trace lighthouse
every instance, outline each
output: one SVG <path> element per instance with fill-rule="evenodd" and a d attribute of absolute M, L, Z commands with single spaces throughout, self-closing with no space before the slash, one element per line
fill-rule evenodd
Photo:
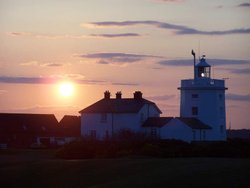
<path fill-rule="evenodd" d="M 194 67 L 193 65 L 194 73 L 194 79 L 189 79 L 181 80 L 181 87 L 177 88 L 180 90 L 180 117 L 193 117 L 198 119 L 212 128 L 209 131 L 206 136 L 206 140 L 217 141 L 222 141 L 226 140 L 226 126 L 225 91 L 227 89 L 225 86 L 225 80 L 211 78 L 211 66 L 208 64 L 204 55 L 200 58 L 198 64 L 196 61 L 195 53 L 192 49 L 192 54 L 194 58 Z"/>

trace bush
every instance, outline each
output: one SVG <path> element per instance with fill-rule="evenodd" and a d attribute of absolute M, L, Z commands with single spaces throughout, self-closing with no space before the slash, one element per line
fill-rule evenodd
<path fill-rule="evenodd" d="M 60 158 L 69 159 L 79 159 L 102 158 L 111 158 L 124 157 L 134 155 L 139 155 L 155 157 L 250 157 L 250 141 L 237 139 L 238 140 L 229 140 L 225 142 L 212 142 L 194 143 L 190 144 L 182 141 L 176 140 L 150 140 L 143 137 L 139 138 L 132 134 L 127 132 L 125 135 L 124 132 L 122 137 L 116 137 L 113 139 L 102 141 L 92 140 L 87 138 L 77 141 L 72 142 L 65 145 L 60 149 L 56 152 L 56 156 Z"/>

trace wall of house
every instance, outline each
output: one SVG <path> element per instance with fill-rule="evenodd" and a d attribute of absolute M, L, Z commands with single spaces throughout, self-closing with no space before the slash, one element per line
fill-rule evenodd
<path fill-rule="evenodd" d="M 90 113 L 88 114 L 82 114 L 81 117 L 81 136 L 91 136 L 96 138 L 97 139 L 103 139 L 104 136 L 112 135 L 113 126 L 112 125 L 113 118 L 113 114 L 110 113 L 106 114 L 106 121 L 104 121 L 102 116 L 105 114 L 95 113 Z M 95 137 L 94 134 L 94 130 L 96 133 Z"/>
<path fill-rule="evenodd" d="M 104 114 L 96 113 L 82 114 L 81 117 L 81 135 L 84 136 L 93 136 L 93 132 L 95 131 L 96 133 L 95 138 L 98 139 L 104 139 L 104 138 L 112 136 L 113 134 L 122 130 L 130 130 L 136 132 L 141 132 L 142 130 L 141 125 L 145 122 L 148 117 L 159 117 L 159 112 L 154 105 L 149 104 L 145 104 L 138 113 L 107 113 L 106 116 L 106 121 L 103 121 L 102 117 L 103 119 Z"/>
<path fill-rule="evenodd" d="M 106 121 L 103 121 L 102 116 L 104 116 L 104 114 L 100 114 L 96 113 L 97 114 L 85 114 L 81 116 L 81 135 L 84 136 L 91 136 L 96 138 L 97 139 L 104 139 L 108 137 L 110 137 L 115 133 L 119 132 L 120 130 L 127 129 L 137 132 L 140 128 L 139 121 L 138 117 L 139 118 L 138 114 L 128 113 L 120 113 L 122 114 L 117 113 L 113 114 L 114 113 L 107 113 L 105 116 L 107 117 Z M 93 132 L 97 132 L 96 133 L 94 137 Z"/>
<path fill-rule="evenodd" d="M 193 133 L 192 129 L 182 122 L 177 119 L 173 118 L 175 119 L 173 119 L 160 129 L 160 138 L 163 139 L 175 139 L 182 140 L 186 142 L 191 142 L 193 139 Z"/>
<path fill-rule="evenodd" d="M 114 114 L 114 132 L 118 132 L 122 130 L 130 130 L 134 132 L 136 132 L 140 131 L 140 120 L 139 113 L 122 113 L 120 114 Z"/>

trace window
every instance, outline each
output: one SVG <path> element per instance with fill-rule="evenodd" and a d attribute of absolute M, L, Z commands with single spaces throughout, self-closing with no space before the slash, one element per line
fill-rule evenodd
<path fill-rule="evenodd" d="M 109 131 L 107 129 L 105 133 L 105 138 L 108 139 L 109 139 Z"/>
<path fill-rule="evenodd" d="M 151 132 L 150 135 L 154 138 L 156 138 L 157 134 L 157 132 L 156 128 L 151 128 Z"/>
<path fill-rule="evenodd" d="M 206 140 L 206 131 L 203 130 L 203 140 Z"/>
<path fill-rule="evenodd" d="M 144 120 L 144 114 L 142 113 L 140 118 L 142 119 L 140 119 L 143 124 Z"/>
<path fill-rule="evenodd" d="M 107 115 L 108 114 L 105 113 L 101 114 L 101 121 L 102 123 L 106 123 L 107 121 Z"/>
<path fill-rule="evenodd" d="M 220 109 L 220 116 L 223 117 L 224 116 L 224 112 L 223 107 L 218 108 Z"/>
<path fill-rule="evenodd" d="M 199 96 L 198 94 L 192 94 L 192 99 L 196 99 L 200 97 Z"/>
<path fill-rule="evenodd" d="M 92 139 L 96 139 L 96 130 L 91 130 L 90 132 L 90 136 Z"/>
<path fill-rule="evenodd" d="M 196 138 L 196 132 L 197 131 L 193 130 L 193 139 L 195 142 Z"/>
<path fill-rule="evenodd" d="M 220 127 L 220 133 L 223 134 L 224 132 L 224 126 L 222 124 Z"/>
<path fill-rule="evenodd" d="M 198 107 L 192 107 L 192 115 L 198 115 Z"/>
<path fill-rule="evenodd" d="M 221 94 L 219 94 L 219 99 L 222 100 L 223 99 L 223 95 Z"/>
<path fill-rule="evenodd" d="M 198 77 L 205 77 L 209 78 L 210 76 L 210 67 L 198 67 Z"/>

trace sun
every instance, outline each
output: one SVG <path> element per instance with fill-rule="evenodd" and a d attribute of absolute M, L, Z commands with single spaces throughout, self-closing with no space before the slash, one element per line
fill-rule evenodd
<path fill-rule="evenodd" d="M 74 87 L 72 83 L 70 82 L 64 82 L 60 84 L 59 87 L 59 92 L 61 96 L 67 97 L 72 96 L 74 91 Z"/>

